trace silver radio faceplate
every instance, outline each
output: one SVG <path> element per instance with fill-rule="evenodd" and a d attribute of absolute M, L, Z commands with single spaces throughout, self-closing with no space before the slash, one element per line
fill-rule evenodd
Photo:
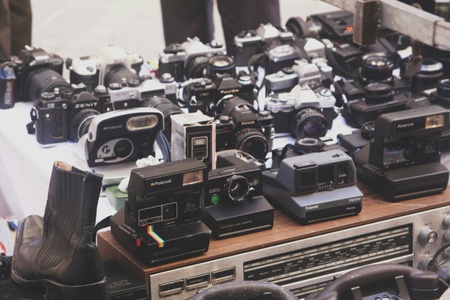
<path fill-rule="evenodd" d="M 193 295 L 198 291 L 226 281 L 235 280 L 262 280 L 278 284 L 296 294 L 300 299 L 311 293 L 321 289 L 330 281 L 348 271 L 366 265 L 378 263 L 391 263 L 408 264 L 423 270 L 439 247 L 449 241 L 450 231 L 450 207 L 443 207 L 355 227 L 261 249 L 149 275 L 149 280 L 151 299 L 185 299 Z"/>

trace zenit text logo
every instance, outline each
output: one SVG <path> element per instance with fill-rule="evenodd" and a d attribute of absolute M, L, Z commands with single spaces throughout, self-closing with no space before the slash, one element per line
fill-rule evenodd
<path fill-rule="evenodd" d="M 162 185 L 169 184 L 172 182 L 172 179 L 169 179 L 165 180 L 157 181 L 150 183 L 150 185 L 151 187 L 158 186 Z"/>

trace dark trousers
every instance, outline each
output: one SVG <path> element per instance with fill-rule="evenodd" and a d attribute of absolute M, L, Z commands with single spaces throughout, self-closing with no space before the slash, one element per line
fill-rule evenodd
<path fill-rule="evenodd" d="M 8 58 L 12 55 L 17 55 L 20 50 L 24 48 L 25 45 L 31 45 L 32 25 L 32 13 L 30 0 L 0 0 L 0 58 Z"/>
<path fill-rule="evenodd" d="M 173 43 L 181 43 L 185 41 L 187 37 L 197 37 L 204 43 L 208 43 L 214 38 L 213 13 L 213 0 L 161 0 L 161 4 L 164 34 L 166 45 Z M 280 26 L 281 21 L 279 4 L 279 0 L 217 0 L 218 11 L 221 17 L 225 40 L 226 45 L 229 50 L 232 47 L 234 38 L 240 31 L 254 29 L 258 28 L 260 24 L 265 24 L 269 23 L 275 26 Z"/>

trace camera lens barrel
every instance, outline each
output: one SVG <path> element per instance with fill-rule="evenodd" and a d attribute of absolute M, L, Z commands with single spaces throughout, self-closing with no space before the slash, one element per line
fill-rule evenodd
<path fill-rule="evenodd" d="M 46 68 L 40 68 L 30 73 L 29 77 L 27 79 L 26 85 L 29 97 L 31 101 L 35 101 L 40 99 L 42 93 L 49 92 L 53 92 L 57 88 L 61 91 L 66 90 L 73 91 L 73 89 L 69 83 L 63 78 L 61 74 L 52 69 Z"/>
<path fill-rule="evenodd" d="M 296 115 L 292 127 L 291 133 L 294 137 L 298 138 L 307 137 L 312 137 L 316 138 L 325 136 L 328 130 L 328 123 L 326 119 L 319 109 L 309 107 L 301 109 Z"/>
<path fill-rule="evenodd" d="M 248 182 L 246 177 L 239 175 L 233 175 L 227 179 L 225 186 L 225 189 L 230 199 L 236 202 L 239 202 L 245 199 L 250 191 L 250 186 Z"/>
<path fill-rule="evenodd" d="M 385 103 L 394 99 L 394 94 L 392 90 L 392 86 L 388 84 L 379 82 L 369 83 L 365 88 L 365 102 L 368 104 L 376 104 Z"/>
<path fill-rule="evenodd" d="M 366 79 L 370 81 L 381 81 L 386 80 L 392 77 L 392 73 L 394 69 L 394 65 L 393 61 L 384 55 L 378 54 L 372 54 L 374 55 L 369 55 L 363 58 L 361 70 L 361 76 Z"/>

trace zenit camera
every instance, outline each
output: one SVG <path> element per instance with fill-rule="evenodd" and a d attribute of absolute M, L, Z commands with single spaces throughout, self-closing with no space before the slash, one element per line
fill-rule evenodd
<path fill-rule="evenodd" d="M 209 44 L 204 44 L 197 37 L 189 38 L 183 43 L 176 43 L 168 45 L 159 55 L 159 74 L 162 75 L 167 73 L 173 76 L 178 83 L 193 78 L 199 78 L 204 76 L 204 72 L 209 58 L 210 58 L 216 55 L 226 55 L 226 50 L 222 43 L 214 41 Z"/>
<path fill-rule="evenodd" d="M 218 113 L 215 118 L 216 130 L 216 152 L 231 149 L 236 149 L 247 153 L 258 159 L 264 159 L 272 147 L 273 133 L 273 118 L 269 111 L 258 111 L 247 101 L 237 96 L 233 96 L 222 101 L 218 107 Z"/>
<path fill-rule="evenodd" d="M 73 85 L 71 89 L 63 89 L 55 88 L 54 90 L 42 93 L 40 97 L 32 108 L 30 113 L 32 122 L 34 122 L 34 129 L 37 141 L 40 145 L 45 145 L 70 141 L 77 141 L 81 136 L 85 134 L 92 118 L 97 115 L 114 110 L 113 106 L 108 97 L 103 96 L 100 91 L 92 93 L 86 92 L 83 86 L 77 86 Z"/>
<path fill-rule="evenodd" d="M 222 158 L 218 158 L 218 168 L 209 171 L 205 200 L 205 208 L 202 219 L 208 227 L 212 229 L 212 236 L 218 239 L 249 233 L 262 230 L 271 229 L 273 225 L 273 209 L 263 195 L 262 184 L 262 172 L 260 168 L 254 164 L 243 160 L 232 154 Z"/>
<path fill-rule="evenodd" d="M 255 90 L 256 86 L 254 78 L 244 71 L 236 72 L 236 66 L 232 57 L 224 55 L 217 55 L 208 60 L 205 73 L 205 77 L 187 81 L 183 89 L 183 99 L 187 106 L 189 112 L 194 112 L 198 110 L 208 115 L 213 116 L 217 113 L 217 104 L 222 98 L 231 95 L 238 96 L 253 104 L 257 97 Z"/>
<path fill-rule="evenodd" d="M 278 169 L 263 171 L 263 193 L 272 204 L 280 206 L 285 211 L 302 224 L 306 224 L 323 220 L 357 214 L 361 211 L 363 194 L 356 186 L 356 169 L 352 158 L 339 149 L 307 154 L 283 159 Z"/>
<path fill-rule="evenodd" d="M 204 199 L 206 183 L 208 177 L 206 165 L 195 159 L 184 159 L 136 169 L 131 171 L 128 187 L 128 200 L 124 208 L 111 218 L 111 231 L 118 241 L 145 263 L 149 265 L 159 264 L 191 256 L 198 255 L 208 250 L 211 233 L 210 229 L 201 221 L 202 211 L 204 207 Z"/>
<path fill-rule="evenodd" d="M 358 162 L 358 177 L 364 182 L 389 200 L 395 201 L 438 193 L 446 189 L 449 175 L 448 169 L 440 163 L 440 145 L 442 132 L 449 129 L 449 114 L 448 110 L 436 105 L 426 106 L 402 111 L 383 114 L 379 116 L 375 122 L 374 136 L 371 140 L 369 145 L 365 146 L 355 157 Z"/>
<path fill-rule="evenodd" d="M 265 101 L 265 109 L 271 112 L 273 119 L 273 126 L 276 133 L 289 133 L 294 137 L 298 138 L 305 137 L 324 137 L 328 131 L 332 126 L 333 121 L 336 116 L 335 108 L 336 99 L 328 88 L 321 86 L 297 85 L 288 93 L 279 93 L 268 96 Z"/>
<path fill-rule="evenodd" d="M 17 92 L 16 100 L 21 101 L 35 101 L 39 99 L 42 93 L 51 92 L 56 88 L 63 89 L 71 89 L 70 84 L 62 77 L 64 61 L 61 57 L 55 54 L 48 53 L 44 50 L 40 48 L 28 46 L 24 46 L 26 47 L 20 51 L 15 62 L 17 65 L 16 70 L 15 92 Z"/>
<path fill-rule="evenodd" d="M 124 162 L 133 161 L 146 157 L 155 155 L 154 148 L 154 143 L 158 134 L 164 129 L 164 125 L 163 114 L 158 110 L 154 108 L 140 107 L 130 109 L 113 111 L 95 116 L 90 122 L 86 136 L 85 145 L 85 156 L 89 166 L 107 165 Z"/>
<path fill-rule="evenodd" d="M 102 85 L 108 88 L 111 83 L 122 84 L 124 81 L 127 82 L 131 80 L 139 80 L 139 73 L 144 60 L 141 57 L 134 53 L 130 53 L 121 47 L 113 45 L 107 45 L 98 49 L 96 54 L 75 58 L 74 59 L 68 58 L 66 61 L 66 66 L 70 71 L 70 82 L 75 84 L 82 83 L 86 85 L 88 91 L 92 90 L 98 85 Z"/>

